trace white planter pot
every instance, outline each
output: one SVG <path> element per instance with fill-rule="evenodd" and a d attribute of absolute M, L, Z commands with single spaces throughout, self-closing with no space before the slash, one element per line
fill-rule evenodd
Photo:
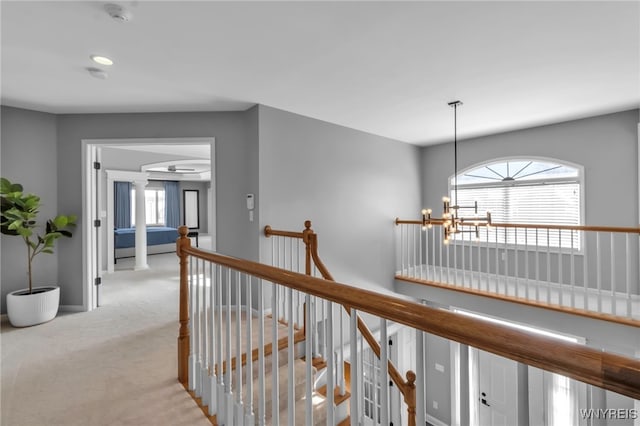
<path fill-rule="evenodd" d="M 46 322 L 52 320 L 57 315 L 60 298 L 60 288 L 57 286 L 44 286 L 42 287 L 33 287 L 33 294 L 28 294 L 28 289 L 19 290 L 12 292 L 7 295 L 7 314 L 11 324 L 15 327 L 23 327 L 30 326 Z"/>

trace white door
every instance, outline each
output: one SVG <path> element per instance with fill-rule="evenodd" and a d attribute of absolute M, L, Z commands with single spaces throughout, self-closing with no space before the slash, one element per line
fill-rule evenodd
<path fill-rule="evenodd" d="M 517 410 L 518 398 L 518 366 L 517 362 L 479 350 L 478 361 L 478 372 L 479 384 L 478 388 L 479 424 L 483 426 L 512 426 L 518 424 Z"/>

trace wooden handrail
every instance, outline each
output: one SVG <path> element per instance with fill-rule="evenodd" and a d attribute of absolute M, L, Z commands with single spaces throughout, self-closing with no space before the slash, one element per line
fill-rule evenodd
<path fill-rule="evenodd" d="M 264 229 L 264 233 L 266 237 L 275 236 L 283 236 L 287 237 L 303 239 L 303 233 L 301 232 L 295 232 L 279 230 L 273 230 L 268 224 Z"/>
<path fill-rule="evenodd" d="M 221 265 L 273 283 L 294 289 L 426 332 L 520 362 L 553 372 L 636 399 L 640 399 L 640 360 L 588 347 L 575 343 L 565 342 L 465 316 L 449 311 L 433 308 L 413 302 L 336 282 L 288 271 L 251 261 L 199 250 L 179 241 L 179 256 L 191 256 Z M 181 240 L 185 239 L 188 229 L 182 226 L 179 231 Z M 181 273 L 181 280 L 187 280 L 186 274 Z M 187 287 L 181 282 L 181 289 Z"/>
<path fill-rule="evenodd" d="M 499 228 L 517 228 L 540 229 L 568 230 L 573 231 L 609 232 L 614 233 L 625 233 L 640 234 L 640 227 L 620 227 L 598 226 L 570 225 L 544 224 L 529 224 L 507 223 L 496 223 L 492 222 L 490 227 Z M 396 225 L 405 224 L 423 225 L 422 220 L 403 220 L 396 218 L 395 223 Z M 443 220 L 439 219 L 431 219 L 431 223 L 435 225 L 442 225 Z M 462 222 L 461 226 L 475 227 L 471 222 L 466 223 Z"/>

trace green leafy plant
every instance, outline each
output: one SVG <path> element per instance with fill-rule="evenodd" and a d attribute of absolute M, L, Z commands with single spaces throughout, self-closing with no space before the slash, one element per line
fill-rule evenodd
<path fill-rule="evenodd" d="M 0 230 L 2 234 L 22 237 L 27 247 L 28 259 L 28 272 L 29 294 L 32 294 L 32 266 L 34 259 L 38 254 L 45 253 L 53 254 L 54 242 L 61 237 L 72 237 L 71 229 L 76 225 L 76 215 L 59 215 L 52 219 L 47 220 L 44 226 L 44 233 L 42 233 L 42 225 L 38 225 L 37 218 L 41 204 L 39 196 L 29 193 L 24 194 L 22 185 L 11 182 L 3 176 L 0 180 Z"/>

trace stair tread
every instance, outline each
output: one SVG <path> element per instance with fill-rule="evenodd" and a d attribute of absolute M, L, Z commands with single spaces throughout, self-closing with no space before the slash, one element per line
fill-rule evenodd
<path fill-rule="evenodd" d="M 335 405 L 338 405 L 350 398 L 350 392 L 346 390 L 344 394 L 340 394 L 340 389 L 337 385 L 334 389 L 334 401 Z M 327 385 L 325 384 L 317 389 L 317 392 L 325 397 L 326 397 L 327 393 Z"/>

